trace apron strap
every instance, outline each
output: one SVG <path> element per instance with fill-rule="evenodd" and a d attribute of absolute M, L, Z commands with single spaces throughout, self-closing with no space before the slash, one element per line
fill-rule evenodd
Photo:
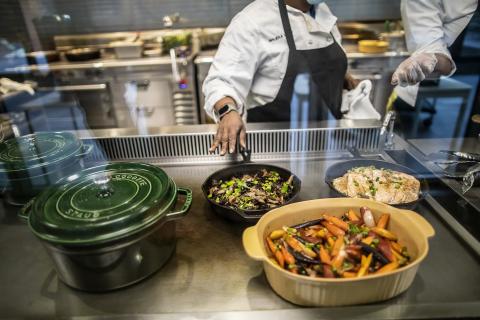
<path fill-rule="evenodd" d="M 282 23 L 282 24 L 289 48 L 291 53 L 296 50 L 296 48 L 288 16 L 286 5 L 284 0 L 278 0 L 278 4 L 279 6 Z"/>

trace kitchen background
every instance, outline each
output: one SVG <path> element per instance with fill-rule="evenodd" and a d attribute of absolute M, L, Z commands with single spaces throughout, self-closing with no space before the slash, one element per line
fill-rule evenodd
<path fill-rule="evenodd" d="M 182 18 L 178 27 L 203 27 L 226 26 L 234 15 L 251 2 L 251 0 L 138 0 L 134 1 L 126 0 L 25 0 L 13 1 L 9 0 L 0 2 L 0 11 L 2 15 L 0 22 L 0 37 L 8 39 L 12 42 L 21 42 L 27 51 L 53 49 L 53 35 L 77 34 L 126 31 L 149 30 L 163 28 L 162 17 L 178 12 Z M 337 0 L 327 2 L 332 11 L 339 17 L 340 21 L 367 21 L 387 19 L 400 19 L 400 0 Z M 41 47 L 32 48 L 39 43 L 30 41 L 29 31 L 40 38 Z"/>
<path fill-rule="evenodd" d="M 40 130 L 137 128 L 141 133 L 155 127 L 206 123 L 211 120 L 204 114 L 201 87 L 224 29 L 234 15 L 252 0 L 100 0 L 11 0 L 0 2 L 0 77 L 7 77 L 19 81 L 33 81 L 39 86 L 33 98 L 25 94 L 19 97 L 0 97 L 0 113 L 7 113 L 23 134 Z M 428 87 L 417 103 L 417 108 L 399 109 L 398 130 L 404 137 L 449 137 L 455 135 L 473 135 L 480 131 L 480 124 L 469 121 L 472 114 L 480 113 L 478 90 L 480 67 L 478 63 L 480 48 L 480 22 L 477 15 L 472 21 L 468 30 L 462 36 L 461 45 L 454 52 L 458 70 L 453 79 L 445 79 L 432 90 Z M 344 45 L 348 53 L 350 71 L 359 79 L 371 79 L 374 86 L 371 97 L 376 108 L 383 114 L 391 91 L 390 78 L 393 71 L 408 55 L 402 38 L 389 35 L 390 45 L 386 52 L 370 55 L 359 52 L 356 42 L 349 40 L 348 35 L 357 34 L 376 37 L 386 31 L 386 21 L 392 21 L 392 30 L 401 28 L 400 0 L 327 0 L 329 7 L 339 19 Z M 177 52 L 177 61 L 173 61 L 165 44 L 159 55 L 147 56 L 147 43 L 154 53 L 159 44 L 154 42 L 172 29 L 191 35 L 200 35 L 204 30 L 217 38 L 197 48 L 193 38 L 190 50 Z M 58 50 L 62 59 L 47 65 L 29 66 L 24 53 L 40 50 Z M 100 47 L 101 56 L 84 62 L 66 61 L 64 54 L 69 48 Z M 135 41 L 139 36 L 143 42 L 137 50 L 138 56 L 120 58 L 117 51 L 110 46 L 116 41 Z"/>

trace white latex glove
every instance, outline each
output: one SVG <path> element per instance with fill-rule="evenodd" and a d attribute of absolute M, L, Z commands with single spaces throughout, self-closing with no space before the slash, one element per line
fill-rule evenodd
<path fill-rule="evenodd" d="M 399 85 L 403 87 L 410 85 L 414 85 L 424 80 L 427 76 L 433 72 L 438 61 L 434 53 L 421 52 L 419 53 L 415 53 L 410 57 L 401 63 L 393 74 L 391 83 L 394 85 Z"/>

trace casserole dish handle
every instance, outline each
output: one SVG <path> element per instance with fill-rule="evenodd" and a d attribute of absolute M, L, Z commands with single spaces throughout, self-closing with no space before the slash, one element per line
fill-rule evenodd
<path fill-rule="evenodd" d="M 256 226 L 252 226 L 244 230 L 242 238 L 243 245 L 246 252 L 248 256 L 255 260 L 256 260 L 260 261 L 264 259 L 264 254 L 262 250 L 260 242 L 258 238 Z"/>
<path fill-rule="evenodd" d="M 418 214 L 412 211 L 408 210 L 403 210 L 409 220 L 410 219 L 416 225 L 418 226 L 424 235 L 428 238 L 432 237 L 435 235 L 435 231 L 431 225 L 425 218 Z"/>
<path fill-rule="evenodd" d="M 190 189 L 186 188 L 179 187 L 177 190 L 177 193 L 186 196 L 185 201 L 182 207 L 179 211 L 170 212 L 166 214 L 167 219 L 170 220 L 174 220 L 182 217 L 186 215 L 190 208 L 193 200 L 192 192 Z"/>

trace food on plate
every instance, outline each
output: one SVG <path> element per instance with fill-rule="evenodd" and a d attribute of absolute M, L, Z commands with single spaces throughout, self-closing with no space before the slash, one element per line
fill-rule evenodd
<path fill-rule="evenodd" d="M 420 189 L 420 182 L 414 177 L 405 173 L 382 168 L 378 169 L 372 165 L 367 167 L 356 167 L 351 169 L 344 175 L 333 180 L 333 187 L 339 192 L 349 197 L 358 198 L 367 198 L 388 204 L 400 204 L 409 203 L 418 200 Z"/>
<path fill-rule="evenodd" d="M 374 274 L 381 274 L 395 270 L 408 264 L 410 260 L 407 248 L 400 244 L 395 233 L 388 229 L 390 215 L 386 213 L 381 215 L 376 222 L 370 209 L 363 206 L 358 213 L 353 210 L 349 210 L 340 218 L 327 214 L 322 214 L 319 219 L 305 222 L 291 227 L 285 226 L 280 229 L 274 230 L 266 236 L 266 245 L 271 254 L 273 261 L 282 268 L 290 272 L 311 277 L 334 278 L 354 278 Z"/>
<path fill-rule="evenodd" d="M 240 176 L 233 176 L 227 180 L 214 180 L 209 190 L 208 198 L 218 204 L 234 208 L 238 208 L 244 210 L 256 210 L 273 208 L 282 205 L 292 197 L 293 185 L 293 175 L 286 179 L 282 178 L 278 172 L 264 169 L 252 174 L 244 174 Z"/>

